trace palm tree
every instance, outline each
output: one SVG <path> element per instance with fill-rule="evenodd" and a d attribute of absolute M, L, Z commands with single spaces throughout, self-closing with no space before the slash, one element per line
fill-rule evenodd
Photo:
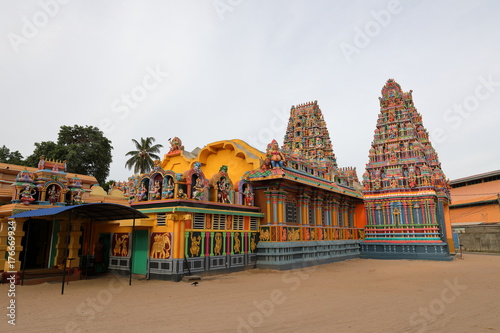
<path fill-rule="evenodd" d="M 132 156 L 126 163 L 125 165 L 129 170 L 134 168 L 134 173 L 144 173 L 148 172 L 153 168 L 154 164 L 154 159 L 159 161 L 160 157 L 155 153 L 160 153 L 160 148 L 164 147 L 160 144 L 152 145 L 156 140 L 152 137 L 147 137 L 146 139 L 142 138 L 140 144 L 137 140 L 133 139 L 131 140 L 135 145 L 137 150 L 129 151 L 125 156 Z"/>

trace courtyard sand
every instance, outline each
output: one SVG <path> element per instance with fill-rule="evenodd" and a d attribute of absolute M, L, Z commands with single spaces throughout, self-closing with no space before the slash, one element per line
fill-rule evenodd
<path fill-rule="evenodd" d="M 13 332 L 264 332 L 500 332 L 500 256 L 492 255 L 466 254 L 463 260 L 457 259 L 450 262 L 395 260 L 354 260 L 288 271 L 255 270 L 204 277 L 197 287 L 185 282 L 133 280 L 132 286 L 128 286 L 128 279 L 115 277 L 110 275 L 89 280 L 72 282 L 66 287 L 64 295 L 60 295 L 61 283 L 48 283 L 30 286 L 16 286 L 16 326 L 7 324 L 8 285 L 0 286 L 2 312 L 0 330 Z"/>

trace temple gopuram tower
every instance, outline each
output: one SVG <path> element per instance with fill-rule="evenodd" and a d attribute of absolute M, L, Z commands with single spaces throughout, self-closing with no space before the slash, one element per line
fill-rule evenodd
<path fill-rule="evenodd" d="M 399 84 L 389 78 L 382 90 L 382 97 L 379 97 L 381 109 L 378 118 L 373 141 L 369 153 L 369 162 L 363 175 L 364 199 L 367 221 L 365 229 L 365 239 L 362 245 L 362 257 L 382 259 L 418 259 L 451 260 L 450 253 L 454 253 L 449 213 L 450 196 L 448 182 L 441 168 L 438 156 L 429 139 L 429 135 L 423 125 L 421 116 L 413 105 L 412 91 L 403 92 Z"/>
<path fill-rule="evenodd" d="M 317 161 L 337 169 L 336 159 L 334 154 L 330 137 L 321 111 L 316 101 L 294 106 L 292 106 L 288 125 L 283 145 L 283 150 L 296 157 L 300 156 L 309 161 Z"/>
<path fill-rule="evenodd" d="M 361 186 L 357 179 L 355 168 L 338 168 L 327 127 L 317 101 L 297 105 L 292 106 L 286 134 L 281 149 L 276 139 L 267 145 L 265 156 L 260 168 L 252 170 L 244 174 L 243 179 L 251 185 L 254 191 L 256 205 L 261 207 L 264 217 L 259 224 L 259 242 L 257 246 L 257 256 L 256 267 L 266 269 L 291 269 L 360 257 L 360 244 L 363 240 L 364 227 L 366 224 Z"/>

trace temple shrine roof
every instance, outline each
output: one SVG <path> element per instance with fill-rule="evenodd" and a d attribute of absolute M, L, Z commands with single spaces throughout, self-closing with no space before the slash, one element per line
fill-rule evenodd
<path fill-rule="evenodd" d="M 380 110 L 371 147 L 369 151 L 369 162 L 366 166 L 366 171 L 363 176 L 364 194 L 370 194 L 386 192 L 390 190 L 396 192 L 405 192 L 409 189 L 419 191 L 423 188 L 433 189 L 443 196 L 449 197 L 449 184 L 442 170 L 437 154 L 430 141 L 428 133 L 423 124 L 422 117 L 413 105 L 412 91 L 403 92 L 400 85 L 390 78 L 383 87 L 379 98 L 380 104 Z"/>

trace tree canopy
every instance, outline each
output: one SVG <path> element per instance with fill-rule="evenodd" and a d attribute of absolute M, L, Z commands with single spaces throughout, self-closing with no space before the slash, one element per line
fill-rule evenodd
<path fill-rule="evenodd" d="M 18 151 L 11 152 L 10 149 L 3 145 L 0 149 L 0 162 L 3 163 L 15 164 L 20 165 L 24 165 L 23 157 L 21 153 Z"/>
<path fill-rule="evenodd" d="M 27 157 L 25 163 L 30 166 L 36 166 L 41 155 L 47 158 L 67 161 L 67 172 L 94 176 L 102 186 L 105 182 L 106 178 L 109 174 L 109 167 L 112 161 L 111 151 L 113 148 L 110 140 L 105 137 L 102 131 L 95 127 L 74 125 L 73 127 L 69 126 L 61 126 L 58 136 L 57 144 L 51 141 L 36 143 L 34 153 Z"/>
<path fill-rule="evenodd" d="M 127 161 L 125 165 L 129 170 L 133 168 L 135 173 L 144 173 L 148 172 L 153 168 L 154 164 L 154 159 L 161 159 L 156 153 L 160 153 L 160 148 L 164 147 L 160 144 L 152 145 L 156 140 L 152 137 L 147 137 L 146 139 L 142 138 L 140 144 L 136 139 L 131 139 L 135 146 L 136 150 L 130 151 L 125 155 L 132 157 Z"/>

